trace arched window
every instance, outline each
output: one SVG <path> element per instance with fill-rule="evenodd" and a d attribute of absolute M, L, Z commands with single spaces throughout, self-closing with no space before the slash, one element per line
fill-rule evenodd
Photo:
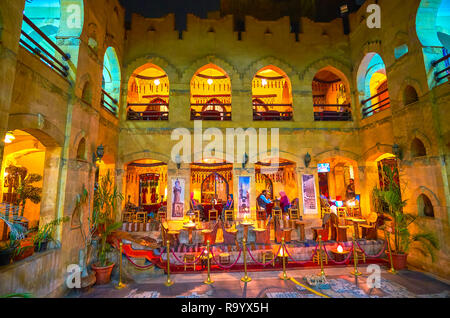
<path fill-rule="evenodd" d="M 361 109 L 363 117 L 368 117 L 384 110 L 390 108 L 390 100 L 387 81 L 386 67 L 380 55 L 376 53 L 368 53 L 363 59 L 359 68 L 357 79 L 358 89 L 361 99 Z"/>
<path fill-rule="evenodd" d="M 409 85 L 405 87 L 403 99 L 404 99 L 404 105 L 408 105 L 414 103 L 418 101 L 418 96 L 417 92 L 414 87 L 413 87 Z"/>
<path fill-rule="evenodd" d="M 426 0 L 422 0 L 418 9 L 416 17 L 416 31 L 419 39 L 423 47 L 422 48 L 426 70 L 428 77 L 428 84 L 430 88 L 443 83 L 447 82 L 450 74 L 450 56 L 449 52 L 450 48 L 450 0 L 438 0 L 432 1 Z"/>
<path fill-rule="evenodd" d="M 224 70 L 213 64 L 208 64 L 199 69 L 192 78 L 191 83 L 191 120 L 215 120 L 226 121 L 231 120 L 231 80 Z"/>
<path fill-rule="evenodd" d="M 85 138 L 82 138 L 79 143 L 78 145 L 76 158 L 79 160 L 86 160 L 86 142 Z"/>
<path fill-rule="evenodd" d="M 168 76 L 164 70 L 157 66 L 149 63 L 142 66 L 135 70 L 131 76 L 128 83 L 127 110 L 127 120 L 168 120 L 169 116 L 169 80 Z"/>
<path fill-rule="evenodd" d="M 90 104 L 92 103 L 92 86 L 90 82 L 90 81 L 87 80 L 84 84 L 82 92 L 82 100 L 87 103 Z"/>
<path fill-rule="evenodd" d="M 284 71 L 272 65 L 265 67 L 258 71 L 253 79 L 252 84 L 253 117 L 254 121 L 287 120 L 292 120 L 293 116 L 292 99 L 292 91 L 290 79 Z"/>
<path fill-rule="evenodd" d="M 430 199 L 424 194 L 420 194 L 417 200 L 418 210 L 419 216 L 431 217 L 434 218 L 434 209 Z"/>
<path fill-rule="evenodd" d="M 314 117 L 315 121 L 352 121 L 351 108 L 351 101 L 349 93 L 349 90 L 346 79 L 344 80 L 343 74 L 339 75 L 337 71 L 331 68 L 325 68 L 317 73 L 314 78 L 312 84 L 314 111 Z"/>
<path fill-rule="evenodd" d="M 43 62 L 65 77 L 67 77 L 69 68 L 67 62 L 71 58 L 65 47 L 61 47 L 55 43 L 58 36 L 66 38 L 78 38 L 82 32 L 84 16 L 83 0 L 27 0 L 25 4 L 21 34 L 20 43 L 25 49 L 32 53 L 37 55 Z"/>
<path fill-rule="evenodd" d="M 426 156 L 427 154 L 426 149 L 423 143 L 420 139 L 416 138 L 414 138 L 411 145 L 411 153 L 413 158 Z"/>
<path fill-rule="evenodd" d="M 121 78 L 121 74 L 120 67 L 116 52 L 114 48 L 110 47 L 105 52 L 103 67 L 102 86 L 102 106 L 112 113 L 116 115 L 118 111 L 120 94 Z"/>

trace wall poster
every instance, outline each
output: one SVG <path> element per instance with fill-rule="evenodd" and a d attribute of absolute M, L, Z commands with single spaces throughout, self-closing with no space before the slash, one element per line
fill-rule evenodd
<path fill-rule="evenodd" d="M 185 179 L 173 178 L 172 181 L 172 202 L 171 219 L 182 219 L 184 216 L 184 209 L 185 187 Z"/>
<path fill-rule="evenodd" d="M 250 177 L 239 177 L 239 195 L 238 206 L 239 218 L 243 218 L 247 215 L 248 216 L 250 216 L 250 201 L 249 197 L 250 189 Z"/>
<path fill-rule="evenodd" d="M 316 187 L 315 182 L 314 175 L 302 175 L 302 184 L 303 202 L 304 214 L 316 214 L 318 213 L 317 209 L 316 192 Z"/>

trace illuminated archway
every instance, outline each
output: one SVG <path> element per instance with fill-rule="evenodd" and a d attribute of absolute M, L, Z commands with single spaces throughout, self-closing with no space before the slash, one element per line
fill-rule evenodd
<path fill-rule="evenodd" d="M 385 64 L 380 55 L 376 53 L 368 53 L 363 59 L 358 69 L 357 82 L 358 90 L 360 94 L 361 102 L 361 110 L 363 117 L 368 117 L 384 110 L 390 108 L 390 100 L 387 82 L 387 76 Z"/>
<path fill-rule="evenodd" d="M 114 114 L 117 114 L 119 105 L 120 94 L 121 78 L 121 71 L 120 66 L 116 52 L 114 48 L 110 47 L 106 51 L 104 57 L 103 67 L 102 82 L 102 105 L 108 110 Z"/>
<path fill-rule="evenodd" d="M 423 47 L 422 48 L 426 70 L 428 78 L 428 84 L 430 88 L 448 81 L 448 77 L 450 74 L 450 56 L 449 52 L 450 48 L 450 0 L 438 0 L 434 1 L 426 0 L 421 0 L 416 17 L 416 29 L 417 35 Z"/>
<path fill-rule="evenodd" d="M 135 70 L 131 76 L 128 83 L 127 110 L 127 120 L 168 120 L 169 114 L 169 78 L 165 71 L 161 68 L 153 64 L 148 63 Z"/>
<path fill-rule="evenodd" d="M 312 87 L 314 108 L 314 117 L 315 121 L 352 121 L 351 108 L 351 100 L 349 92 L 348 81 L 342 73 L 330 66 L 319 71 L 315 76 L 312 83 Z"/>
<path fill-rule="evenodd" d="M 285 72 L 271 64 L 259 70 L 254 77 L 252 83 L 252 92 L 253 118 L 255 121 L 264 120 L 290 120 L 293 118 L 292 97 L 292 92 L 291 81 Z"/>
<path fill-rule="evenodd" d="M 231 120 L 231 81 L 227 73 L 221 68 L 211 63 L 204 66 L 197 71 L 191 80 L 191 120 L 221 120 L 219 121 Z"/>

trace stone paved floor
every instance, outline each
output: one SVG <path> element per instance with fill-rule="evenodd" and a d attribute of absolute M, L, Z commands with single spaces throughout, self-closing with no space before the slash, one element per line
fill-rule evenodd
<path fill-rule="evenodd" d="M 157 298 L 161 297 L 196 298 L 262 298 L 266 297 L 273 298 L 315 298 L 320 297 L 289 280 L 285 281 L 278 278 L 279 272 L 253 272 L 248 274 L 253 280 L 247 284 L 241 281 L 242 273 L 224 273 L 212 275 L 214 285 L 207 285 L 202 282 L 206 279 L 206 274 L 181 274 L 171 275 L 175 284 L 169 288 L 164 285 L 165 277 L 159 274 L 145 279 L 145 275 L 141 275 L 138 282 L 126 279 L 127 287 L 121 290 L 114 289 L 117 280 L 113 280 L 111 284 L 103 286 L 96 286 L 84 293 L 73 292 L 67 297 L 90 298 Z M 356 279 L 350 274 L 352 267 L 326 268 L 326 273 L 330 289 L 314 289 L 333 298 L 442 298 L 450 298 L 450 284 L 417 271 L 402 271 L 396 275 L 389 274 L 384 267 L 381 272 L 380 288 L 369 288 L 367 283 L 369 275 L 365 266 L 358 268 L 364 274 Z M 303 279 L 305 276 L 318 273 L 317 269 L 288 270 L 288 275 L 301 283 L 306 284 Z"/>

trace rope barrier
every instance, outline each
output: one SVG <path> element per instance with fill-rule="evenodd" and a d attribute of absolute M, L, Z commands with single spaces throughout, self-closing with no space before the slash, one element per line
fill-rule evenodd
<path fill-rule="evenodd" d="M 272 262 L 273 264 L 273 260 L 270 261 L 266 263 L 261 263 L 257 261 L 256 260 L 251 253 L 251 252 L 248 246 L 247 245 L 247 249 L 252 260 L 257 264 L 265 267 L 266 266 L 271 264 Z M 274 256 L 275 258 L 277 254 L 278 256 L 281 249 L 281 245 L 279 249 L 277 252 Z"/>
<path fill-rule="evenodd" d="M 142 266 L 137 264 L 133 262 L 125 252 L 123 252 L 123 253 L 129 262 L 136 267 L 140 269 L 147 269 L 154 266 L 154 264 L 153 263 L 149 265 L 145 266 Z"/>
<path fill-rule="evenodd" d="M 177 261 L 183 264 L 184 265 L 192 265 L 197 264 L 200 258 L 206 250 L 206 248 L 204 248 L 200 254 L 198 256 L 193 262 L 185 262 L 179 259 L 176 255 L 173 250 L 170 251 Z"/>
<path fill-rule="evenodd" d="M 329 261 L 333 262 L 335 264 L 340 265 L 345 264 L 349 261 L 353 251 L 353 246 L 350 250 L 347 257 L 342 261 L 339 262 L 334 260 L 329 254 L 327 250 L 325 245 L 323 245 L 324 250 L 326 253 L 329 259 Z"/>
<path fill-rule="evenodd" d="M 359 249 L 363 252 L 366 257 L 371 258 L 378 258 L 384 253 L 386 248 L 386 244 L 387 244 L 385 240 L 384 243 L 384 244 L 379 254 L 374 255 L 370 255 L 366 253 L 364 249 L 360 246 L 360 245 L 356 240 L 356 243 Z"/>
<path fill-rule="evenodd" d="M 216 264 L 217 265 L 221 268 L 224 269 L 229 269 L 236 265 L 240 257 L 242 252 L 242 248 L 241 248 L 237 257 L 234 263 L 228 266 L 225 266 L 219 263 L 212 252 L 211 253 L 212 257 Z"/>
<path fill-rule="evenodd" d="M 313 289 L 305 285 L 298 282 L 298 281 L 291 277 L 290 280 L 294 283 L 300 286 L 317 295 L 324 298 L 330 298 L 330 297 L 326 295 L 316 291 Z"/>
<path fill-rule="evenodd" d="M 312 261 L 313 257 L 312 255 L 309 260 L 303 261 L 295 261 L 287 249 L 286 245 L 284 249 L 288 256 L 292 261 L 293 262 L 297 264 L 305 264 L 311 261 Z M 318 248 L 318 245 L 316 245 L 315 249 L 312 254 L 313 255 L 315 254 Z"/>

